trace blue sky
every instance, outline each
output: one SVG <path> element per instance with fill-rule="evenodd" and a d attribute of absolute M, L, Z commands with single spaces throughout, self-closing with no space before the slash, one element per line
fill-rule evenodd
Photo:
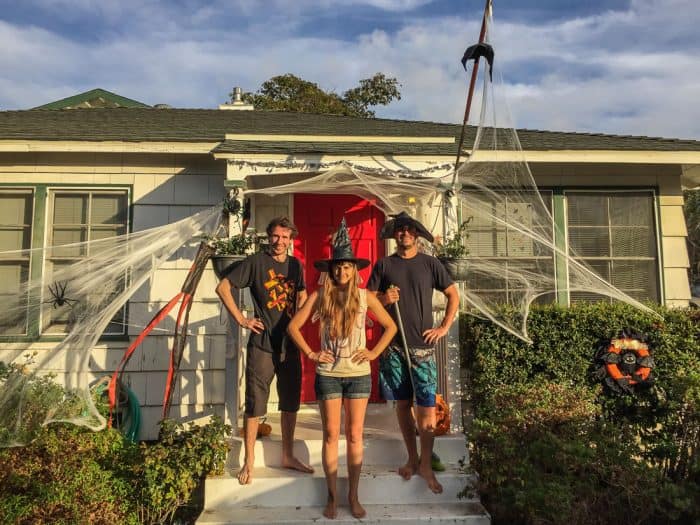
<path fill-rule="evenodd" d="M 403 99 L 376 111 L 379 117 L 454 122 L 461 122 L 468 79 L 459 62 L 465 48 L 477 40 L 484 0 L 119 0 L 0 0 L 0 109 L 26 109 L 97 87 L 150 104 L 166 103 L 176 107 L 214 108 L 226 100 L 234 84 L 253 92 L 268 77 L 289 72 L 318 83 L 322 88 L 342 92 L 378 71 L 399 78 Z M 700 3 L 695 0 L 494 0 L 493 41 L 500 73 L 516 125 L 521 128 L 659 136 L 700 139 Z"/>

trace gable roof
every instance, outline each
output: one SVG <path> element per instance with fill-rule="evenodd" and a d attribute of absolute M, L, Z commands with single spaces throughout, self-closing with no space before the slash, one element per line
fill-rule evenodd
<path fill-rule="evenodd" d="M 138 101 L 124 97 L 106 90 L 97 88 L 85 92 L 39 106 L 32 109 L 49 109 L 53 110 L 62 109 L 83 109 L 124 107 L 131 108 L 148 108 L 148 105 Z"/>
<path fill-rule="evenodd" d="M 215 152 L 228 153 L 314 153 L 420 155 L 454 155 L 461 130 L 461 125 L 440 123 L 266 111 L 236 111 L 201 109 L 99 108 L 88 111 L 53 110 L 0 111 L 0 140 L 62 141 L 187 142 L 218 142 Z M 524 130 L 517 130 L 523 150 L 537 150 L 682 151 L 700 151 L 700 141 L 651 137 Z M 465 139 L 467 147 L 473 142 L 476 128 L 469 126 Z M 342 137 L 343 140 L 328 141 L 332 137 Z M 368 137 L 375 139 L 372 143 L 362 140 Z M 309 138 L 294 142 L 294 137 Z"/>

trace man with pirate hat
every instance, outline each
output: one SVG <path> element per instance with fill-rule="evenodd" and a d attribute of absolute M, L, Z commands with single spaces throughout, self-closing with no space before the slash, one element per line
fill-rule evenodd
<path fill-rule="evenodd" d="M 418 237 L 433 242 L 433 236 L 421 223 L 403 211 L 385 223 L 380 235 L 382 239 L 393 239 L 397 242 L 395 253 L 380 260 L 374 266 L 367 286 L 387 309 L 399 328 L 399 332 L 380 358 L 380 383 L 385 400 L 396 400 L 397 417 L 408 453 L 407 463 L 399 469 L 399 473 L 405 480 L 417 473 L 425 479 L 433 493 L 442 493 L 442 487 L 436 478 L 431 465 L 436 413 L 435 406 L 437 383 L 437 370 L 434 356 L 435 344 L 446 335 L 457 314 L 459 306 L 459 295 L 457 287 L 442 264 L 436 258 L 418 251 Z M 442 321 L 437 327 L 433 326 L 432 296 L 434 289 L 444 293 L 448 301 Z M 416 447 L 415 430 L 419 432 L 420 452 Z M 414 398 L 416 406 L 414 418 L 411 410 Z"/>

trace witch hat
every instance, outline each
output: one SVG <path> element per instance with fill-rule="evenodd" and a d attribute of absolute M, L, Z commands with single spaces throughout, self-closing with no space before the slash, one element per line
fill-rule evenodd
<path fill-rule="evenodd" d="M 427 229 L 424 225 L 415 219 L 408 215 L 405 211 L 401 211 L 399 214 L 391 215 L 393 218 L 386 222 L 381 229 L 380 236 L 381 239 L 390 239 L 394 238 L 394 234 L 397 230 L 406 226 L 412 227 L 416 232 L 416 236 L 421 236 L 431 243 L 434 241 L 434 237 Z"/>
<path fill-rule="evenodd" d="M 355 264 L 358 270 L 365 268 L 370 265 L 370 260 L 355 257 L 350 240 L 346 223 L 344 216 L 332 242 L 332 253 L 330 259 L 320 260 L 314 262 L 314 267 L 320 271 L 325 272 L 329 272 L 331 262 L 351 262 Z"/>

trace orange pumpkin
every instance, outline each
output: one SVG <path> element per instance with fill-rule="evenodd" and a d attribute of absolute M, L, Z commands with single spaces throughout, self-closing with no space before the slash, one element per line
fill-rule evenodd
<path fill-rule="evenodd" d="M 449 432 L 451 420 L 449 406 L 441 394 L 436 394 L 436 414 L 435 435 L 438 436 L 443 435 Z"/>
<path fill-rule="evenodd" d="M 258 425 L 257 438 L 269 436 L 272 430 L 272 426 L 264 422 L 262 422 Z M 243 427 L 239 427 L 239 437 L 245 437 L 245 432 Z"/>

